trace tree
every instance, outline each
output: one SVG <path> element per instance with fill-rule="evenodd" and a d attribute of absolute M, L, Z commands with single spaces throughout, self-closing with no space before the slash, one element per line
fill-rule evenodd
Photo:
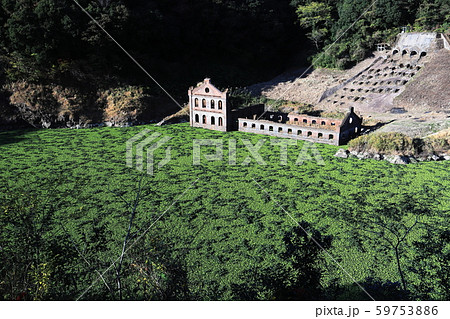
<path fill-rule="evenodd" d="M 417 12 L 417 16 L 413 26 L 419 31 L 432 31 L 439 28 L 443 23 L 448 28 L 450 25 L 450 5 L 448 1 L 438 0 L 426 0 L 421 3 L 419 8 Z M 443 30 L 444 32 L 447 30 Z"/>
<path fill-rule="evenodd" d="M 319 50 L 319 46 L 323 41 L 329 32 L 329 27 L 331 23 L 331 12 L 332 8 L 325 3 L 317 2 L 312 2 L 305 5 L 301 5 L 297 8 L 296 12 L 298 16 L 301 26 L 311 30 L 308 34 L 308 37 L 313 41 L 315 45 L 317 50 Z"/>
<path fill-rule="evenodd" d="M 374 242 L 374 244 L 370 249 L 380 252 L 384 249 L 393 255 L 399 277 L 398 278 L 402 285 L 402 288 L 405 292 L 408 288 L 407 279 L 404 274 L 405 263 L 409 269 L 411 261 L 404 261 L 405 248 L 409 246 L 409 236 L 411 232 L 416 231 L 419 226 L 423 226 L 422 219 L 430 213 L 432 204 L 423 201 L 422 194 L 393 193 L 390 197 L 386 197 L 382 191 L 377 193 L 360 193 L 354 197 L 355 203 L 353 207 L 346 212 L 342 213 L 341 218 L 355 230 L 354 236 L 355 242 L 361 242 L 360 237 L 370 239 L 366 243 Z"/>
<path fill-rule="evenodd" d="M 322 298 L 322 288 L 320 283 L 321 275 L 320 267 L 323 261 L 321 255 L 322 251 L 311 238 L 312 237 L 326 249 L 331 245 L 331 237 L 322 236 L 318 231 L 313 230 L 309 224 L 302 222 L 300 227 L 294 227 L 284 233 L 282 251 L 278 252 L 278 256 L 271 257 L 270 254 L 263 259 L 269 258 L 272 262 L 269 264 L 262 262 L 244 270 L 241 276 L 245 278 L 245 282 L 241 284 L 233 284 L 231 287 L 233 291 L 235 300 L 317 300 Z M 307 230 L 310 235 L 306 234 L 304 230 Z"/>

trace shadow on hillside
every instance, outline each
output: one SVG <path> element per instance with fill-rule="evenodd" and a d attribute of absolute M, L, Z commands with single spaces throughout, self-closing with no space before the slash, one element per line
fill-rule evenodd
<path fill-rule="evenodd" d="M 381 122 L 377 123 L 374 125 L 364 125 L 363 124 L 361 133 L 364 134 L 368 134 L 373 132 L 379 129 L 384 126 L 392 123 L 396 121 L 394 120 L 390 120 L 392 121 L 385 122 Z"/>
<path fill-rule="evenodd" d="M 274 298 L 281 301 L 371 301 L 373 297 L 377 301 L 402 301 L 410 300 L 411 296 L 409 292 L 402 289 L 400 282 L 383 281 L 372 278 L 368 278 L 364 281 L 359 283 L 360 287 L 355 283 L 344 285 L 337 283 L 332 283 L 329 287 L 310 290 L 311 287 L 286 287 L 279 283 L 273 282 L 269 283 L 262 281 L 263 285 L 261 288 L 269 288 L 273 291 L 277 292 Z M 253 295 L 251 289 L 242 289 L 247 285 L 243 284 L 240 288 L 238 284 L 233 286 L 234 293 L 236 294 L 236 300 L 247 301 L 259 300 L 259 296 Z"/>
<path fill-rule="evenodd" d="M 272 88 L 277 86 L 281 83 L 295 80 L 300 77 L 303 78 L 307 76 L 314 71 L 314 68 L 302 67 L 303 68 L 289 70 L 283 73 L 268 81 L 255 84 L 247 87 L 248 90 L 254 95 L 261 95 L 263 91 L 272 89 Z"/>
<path fill-rule="evenodd" d="M 383 281 L 372 278 L 367 278 L 364 282 L 360 282 L 361 287 L 356 284 L 350 284 L 343 286 L 334 286 L 332 285 L 324 291 L 324 300 L 345 301 L 370 301 L 371 297 L 377 301 L 403 301 L 412 300 L 409 291 L 402 290 L 400 282 Z"/>
<path fill-rule="evenodd" d="M 23 136 L 32 131 L 38 130 L 36 129 L 31 129 L 27 128 L 29 129 L 14 130 L 10 131 L 0 131 L 0 146 L 4 145 L 17 143 L 26 139 Z"/>

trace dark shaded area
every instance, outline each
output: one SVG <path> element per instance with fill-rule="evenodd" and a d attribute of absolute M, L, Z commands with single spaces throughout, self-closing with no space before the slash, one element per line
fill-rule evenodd
<path fill-rule="evenodd" d="M 359 287 L 356 283 L 345 285 L 332 284 L 331 286 L 324 290 L 324 300 L 335 300 L 358 301 L 370 301 L 372 300 L 369 295 L 377 301 L 404 301 L 411 300 L 410 292 L 402 290 L 400 282 L 389 282 L 391 281 L 384 282 L 375 278 L 367 278 L 364 282 L 360 282 L 361 287 Z"/>
<path fill-rule="evenodd" d="M 230 1 L 188 0 L 144 1 L 115 0 L 96 2 L 81 0 L 80 4 L 145 68 L 172 94 L 183 95 L 188 86 L 207 76 L 212 77 L 219 86 L 244 85 L 272 76 L 283 70 L 293 54 L 300 49 L 303 41 L 302 31 L 294 23 L 296 19 L 295 12 L 288 1 L 262 0 Z M 104 86 L 124 82 L 150 86 L 160 93 L 160 89 L 140 70 L 120 48 L 99 29 L 81 9 L 72 2 L 63 2 L 52 0 L 40 0 L 36 6 L 27 1 L 18 2 L 5 0 L 0 7 L 0 20 L 3 52 L 16 67 L 7 69 L 7 77 L 11 79 L 27 78 L 42 81 L 52 78 L 61 82 L 72 82 L 77 79 L 80 85 L 87 79 L 101 81 Z"/>
<path fill-rule="evenodd" d="M 374 125 L 364 125 L 362 128 L 362 134 L 368 134 L 377 130 L 382 127 L 395 121 L 396 120 L 390 120 L 392 121 L 384 122 L 379 122 Z"/>
<path fill-rule="evenodd" d="M 150 122 L 157 121 L 177 111 L 179 106 L 170 100 L 174 107 L 168 107 L 165 100 L 160 104 L 162 98 L 168 100 L 165 92 L 111 39 L 107 36 L 75 2 L 54 0 L 24 1 L 3 0 L 0 4 L 0 84 L 13 96 L 10 102 L 19 117 L 37 127 L 61 127 L 103 122 Z M 139 1 L 117 0 L 101 1 L 79 0 L 80 5 L 171 95 L 182 105 L 187 101 L 187 88 L 206 77 L 212 77 L 219 87 L 242 86 L 267 80 L 286 69 L 291 63 L 304 63 L 304 57 L 299 59 L 297 53 L 302 51 L 306 42 L 302 30 L 295 24 L 296 14 L 289 0 L 278 1 L 272 0 L 219 1 L 213 0 L 164 0 Z M 140 109 L 131 102 L 118 103 L 120 99 L 125 100 L 130 96 L 129 92 L 139 92 L 143 100 L 147 95 L 153 102 Z M 41 100 L 57 100 L 49 113 L 47 103 L 40 103 L 39 90 L 48 92 Z M 133 115 L 133 107 L 137 112 L 150 114 L 150 119 Z M 13 122 L 0 111 L 0 118 Z M 107 103 L 111 106 L 109 112 L 103 113 Z M 139 105 L 146 104 L 138 100 Z"/>
<path fill-rule="evenodd" d="M 19 130 L 7 130 L 12 127 L 6 127 L 4 132 L 1 128 L 0 126 L 0 146 L 3 145 L 16 143 L 26 139 L 26 138 L 22 136 L 26 135 L 29 132 L 33 131 L 35 129 L 29 129 L 31 128 Z"/>

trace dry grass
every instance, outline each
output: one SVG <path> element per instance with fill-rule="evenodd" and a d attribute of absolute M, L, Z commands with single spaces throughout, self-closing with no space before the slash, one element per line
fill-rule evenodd
<path fill-rule="evenodd" d="M 412 156 L 416 155 L 423 156 L 435 154 L 442 154 L 450 152 L 450 129 L 447 129 L 425 139 L 415 138 L 414 139 L 402 133 L 396 132 L 374 133 L 361 136 L 349 142 L 349 149 L 358 152 L 376 153 L 384 155 L 403 155 Z"/>

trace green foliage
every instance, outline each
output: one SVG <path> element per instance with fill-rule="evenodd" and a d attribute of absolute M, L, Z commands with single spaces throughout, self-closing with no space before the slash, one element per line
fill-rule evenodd
<path fill-rule="evenodd" d="M 122 291 L 124 300 L 237 300 L 308 299 L 359 300 L 368 298 L 339 267 L 306 236 L 282 209 L 280 205 L 338 260 L 350 275 L 378 298 L 385 299 L 401 298 L 442 300 L 448 297 L 447 263 L 448 237 L 444 233 L 450 209 L 449 162 L 433 162 L 401 166 L 373 160 L 342 159 L 334 157 L 337 146 L 316 145 L 326 164 L 322 165 L 306 160 L 301 166 L 295 163 L 303 143 L 288 148 L 288 164 L 280 165 L 279 147 L 270 143 L 271 137 L 266 137 L 260 153 L 267 164 L 263 167 L 252 161 L 246 167 L 240 164 L 250 155 L 240 139 L 249 139 L 254 146 L 262 136 L 238 132 L 223 133 L 192 128 L 184 123 L 162 127 L 100 128 L 88 130 L 31 130 L 0 133 L 0 165 L 1 171 L 0 196 L 0 298 L 8 300 L 19 298 L 53 300 L 74 300 L 82 295 L 82 300 L 118 300 L 117 280 L 114 265 L 102 278 L 98 277 L 120 256 L 130 217 L 127 203 L 135 198 L 139 171 L 125 166 L 125 145 L 127 140 L 145 128 L 173 138 L 165 146 L 172 146 L 172 161 L 146 178 L 131 232 L 130 250 L 125 254 L 122 272 Z M 192 139 L 222 138 L 226 148 L 232 139 L 237 139 L 237 165 L 229 165 L 226 149 L 223 161 L 213 162 L 203 161 L 201 166 L 192 166 Z M 384 226 L 402 235 L 416 220 L 420 221 L 407 235 L 398 247 L 399 262 L 409 294 L 399 288 L 400 279 L 395 250 L 387 243 L 396 236 L 387 230 L 381 235 Z M 155 163 L 165 157 L 165 147 L 155 150 Z M 259 188 L 258 184 L 269 192 L 271 198 Z"/>
<path fill-rule="evenodd" d="M 414 287 L 421 299 L 426 299 L 431 298 L 435 300 L 448 300 L 450 296 L 450 282 L 449 278 L 450 270 L 450 235 L 447 226 L 437 219 L 437 223 L 432 227 L 428 227 L 427 231 L 424 237 L 414 242 L 414 246 L 417 257 L 416 262 L 418 266 L 412 269 L 416 279 L 413 283 Z M 423 281 L 419 279 L 425 276 L 431 280 Z M 441 267 L 433 267 L 437 262 Z"/>
<path fill-rule="evenodd" d="M 256 96 L 251 93 L 248 89 L 244 88 L 239 88 L 235 87 L 237 88 L 232 88 L 229 90 L 228 97 L 229 104 L 230 104 L 232 108 L 242 108 L 253 105 L 266 103 L 267 99 L 263 96 Z"/>
<path fill-rule="evenodd" d="M 450 24 L 450 7 L 447 0 L 379 0 L 374 3 L 368 0 L 343 0 L 341 1 L 325 1 L 321 2 L 309 1 L 293 1 L 297 8 L 300 25 L 309 32 L 308 36 L 317 48 L 312 60 L 314 66 L 321 67 L 344 69 L 350 67 L 366 58 L 375 48 L 376 44 L 382 42 L 393 42 L 395 36 L 399 31 L 401 26 L 414 24 L 415 31 L 429 31 L 446 32 Z"/>
<path fill-rule="evenodd" d="M 450 5 L 448 1 L 442 0 L 426 0 L 421 3 L 419 8 L 417 12 L 417 17 L 414 23 L 414 29 L 417 31 L 422 31 L 437 30 L 441 32 L 447 32 L 450 24 Z"/>
<path fill-rule="evenodd" d="M 316 49 L 319 49 L 319 45 L 328 34 L 331 21 L 331 7 L 324 3 L 316 2 L 312 2 L 302 6 L 298 6 L 296 12 L 298 16 L 300 23 L 302 27 L 311 29 L 311 33 L 308 33 L 308 37 L 315 43 Z"/>

